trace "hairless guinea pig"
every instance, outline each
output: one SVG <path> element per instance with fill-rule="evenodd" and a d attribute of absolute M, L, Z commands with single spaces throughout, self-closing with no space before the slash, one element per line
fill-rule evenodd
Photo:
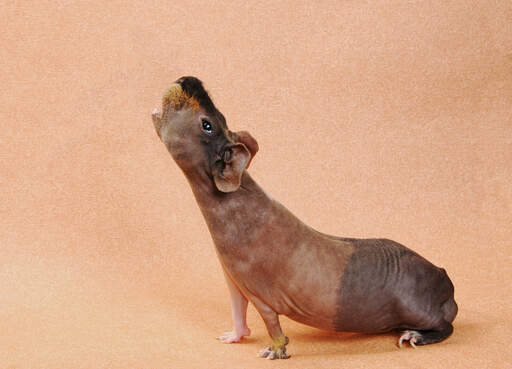
<path fill-rule="evenodd" d="M 285 347 L 288 342 L 280 327 L 279 314 L 283 314 L 296 321 L 325 330 L 375 333 L 396 330 L 403 330 L 398 342 L 400 347 L 405 339 L 413 346 L 435 343 L 446 339 L 453 331 L 452 323 L 458 311 L 454 298 L 454 287 L 444 269 L 437 267 L 413 251 L 398 243 L 387 239 L 360 239 L 337 237 L 321 233 L 304 224 L 282 205 L 265 193 L 246 171 L 258 150 L 258 143 L 245 131 L 233 132 L 228 129 L 225 118 L 216 108 L 199 79 L 192 77 L 183 77 L 172 84 L 163 97 L 161 113 L 158 109 L 153 110 L 152 118 L 157 133 L 188 180 L 214 241 L 230 292 L 234 330 L 218 338 L 227 343 L 236 342 L 251 333 L 246 323 L 246 313 L 248 301 L 252 302 L 264 321 L 273 343 L 259 354 L 269 359 L 288 358 Z"/>

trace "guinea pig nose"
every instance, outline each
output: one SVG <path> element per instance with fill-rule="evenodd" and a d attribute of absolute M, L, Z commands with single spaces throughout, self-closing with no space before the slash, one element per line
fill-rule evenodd
<path fill-rule="evenodd" d="M 162 122 L 161 113 L 159 109 L 155 108 L 152 112 L 152 118 L 155 129 L 159 137 L 161 137 L 160 133 L 161 125 L 162 127 Z"/>

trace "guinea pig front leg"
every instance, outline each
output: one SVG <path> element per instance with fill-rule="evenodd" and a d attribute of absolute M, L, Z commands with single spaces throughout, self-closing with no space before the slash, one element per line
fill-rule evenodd
<path fill-rule="evenodd" d="M 232 317 L 234 328 L 231 332 L 227 332 L 216 338 L 225 343 L 235 343 L 240 341 L 245 336 L 249 336 L 251 332 L 247 325 L 246 316 L 248 302 L 247 298 L 243 295 L 239 289 L 234 283 L 229 275 L 225 271 L 224 273 L 230 294 L 232 313 Z"/>
<path fill-rule="evenodd" d="M 251 301 L 254 305 L 264 321 L 268 332 L 272 340 L 272 345 L 262 350 L 261 350 L 258 356 L 272 360 L 277 359 L 288 359 L 290 356 L 286 354 L 286 346 L 290 340 L 283 333 L 280 324 L 278 314 L 271 308 L 258 299 L 251 299 Z"/>

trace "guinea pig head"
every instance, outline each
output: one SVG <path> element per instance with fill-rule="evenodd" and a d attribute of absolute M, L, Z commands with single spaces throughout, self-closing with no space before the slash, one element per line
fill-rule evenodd
<path fill-rule="evenodd" d="M 258 145 L 255 139 L 246 131 L 232 132 L 228 129 L 225 118 L 221 112 L 217 110 L 200 80 L 194 77 L 182 77 L 175 82 L 164 94 L 162 101 L 162 111 L 155 109 L 152 114 L 155 130 L 175 161 L 189 179 L 206 177 L 195 175 L 205 173 L 219 191 L 224 192 L 234 192 L 240 187 L 241 179 L 244 170 L 249 167 L 250 162 L 258 150 Z"/>

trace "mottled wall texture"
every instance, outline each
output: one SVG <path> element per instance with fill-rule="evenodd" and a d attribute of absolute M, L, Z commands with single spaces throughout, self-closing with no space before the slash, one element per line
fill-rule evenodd
<path fill-rule="evenodd" d="M 277 365 L 281 368 L 387 367 L 392 368 L 511 368 L 512 240 L 512 2 L 504 0 L 404 1 L 152 1 L 5 1 L 0 6 L 0 368 L 259 368 Z M 185 179 L 153 130 L 150 114 L 169 84 L 184 74 L 201 78 L 232 129 L 249 131 L 259 141 L 260 151 L 251 164 L 250 174 L 271 194 L 307 223 L 324 232 L 350 237 L 389 237 L 411 247 L 449 272 L 460 308 L 453 336 L 442 344 L 397 350 L 395 335 L 332 334 L 283 319 L 283 328 L 292 339 L 288 349 L 292 359 L 275 363 L 256 358 L 256 353 L 269 341 L 262 322 L 252 307 L 247 318 L 253 333 L 243 344 L 224 345 L 214 338 L 232 327 L 228 293 L 210 236 Z"/>

